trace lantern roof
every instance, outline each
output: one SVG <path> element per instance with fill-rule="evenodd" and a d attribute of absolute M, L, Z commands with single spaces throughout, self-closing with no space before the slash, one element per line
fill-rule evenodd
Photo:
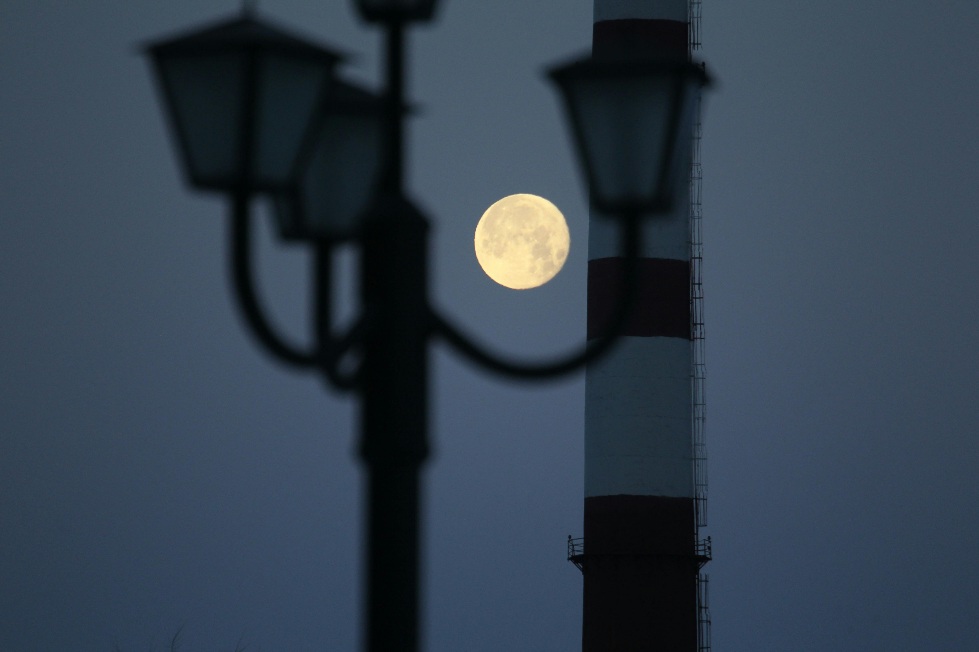
<path fill-rule="evenodd" d="M 316 45 L 295 34 L 254 17 L 251 12 L 247 11 L 237 17 L 179 34 L 174 37 L 150 42 L 144 48 L 154 55 L 188 54 L 226 50 L 258 48 L 266 48 L 293 55 L 324 60 L 334 65 L 346 59 L 344 54 L 335 50 Z"/>

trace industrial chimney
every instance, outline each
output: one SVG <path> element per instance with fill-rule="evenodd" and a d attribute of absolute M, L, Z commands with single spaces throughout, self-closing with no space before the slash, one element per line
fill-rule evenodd
<path fill-rule="evenodd" d="M 569 540 L 569 557 L 584 573 L 582 652 L 676 651 L 691 652 L 710 649 L 705 578 L 699 571 L 710 558 L 710 541 L 700 541 L 699 528 L 705 524 L 706 476 L 703 433 L 703 332 L 700 279 L 699 117 L 694 139 L 689 193 L 669 214 L 646 223 L 639 267 L 640 297 L 634 316 L 622 329 L 623 340 L 612 353 L 586 370 L 584 537 Z M 665 54 L 686 57 L 699 46 L 700 0 L 594 0 L 593 57 L 623 59 Z M 597 326 L 605 324 L 622 266 L 614 220 L 592 219 L 589 226 L 588 303 L 588 338 L 596 336 Z"/>

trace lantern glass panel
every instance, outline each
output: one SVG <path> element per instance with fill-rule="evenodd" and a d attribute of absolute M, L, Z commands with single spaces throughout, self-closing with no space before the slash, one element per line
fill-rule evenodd
<path fill-rule="evenodd" d="M 286 239 L 341 239 L 350 237 L 355 233 L 374 192 L 380 175 L 383 127 L 378 106 L 372 105 L 357 111 L 350 108 L 326 113 L 316 132 L 315 143 L 294 192 L 277 197 L 277 210 L 281 234 Z"/>
<path fill-rule="evenodd" d="M 587 77 L 567 85 L 567 91 L 578 125 L 584 157 L 591 172 L 592 192 L 601 203 L 618 204 L 641 204 L 649 201 L 658 189 L 666 150 L 671 144 L 671 118 L 675 85 L 670 78 L 647 79 L 624 77 L 609 78 Z"/>
<path fill-rule="evenodd" d="M 257 104 L 253 133 L 256 140 L 250 175 L 250 183 L 258 189 L 273 191 L 285 188 L 295 173 L 303 141 L 311 129 L 315 110 L 328 84 L 330 70 L 317 61 L 310 59 L 284 56 L 270 53 L 262 57 L 258 65 Z"/>
<path fill-rule="evenodd" d="M 237 177 L 244 77 L 243 55 L 238 52 L 215 52 L 203 54 L 175 54 L 157 57 L 158 69 L 173 122 L 177 132 L 186 171 L 193 185 L 209 188 L 224 188 Z"/>

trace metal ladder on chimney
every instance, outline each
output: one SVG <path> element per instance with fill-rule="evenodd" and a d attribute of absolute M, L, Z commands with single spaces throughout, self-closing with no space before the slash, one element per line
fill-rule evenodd
<path fill-rule="evenodd" d="M 691 371 L 693 451 L 695 501 L 697 536 L 699 540 L 699 529 L 707 525 L 707 464 L 706 459 L 705 338 L 702 274 L 703 245 L 702 240 L 702 172 L 700 155 L 701 137 L 701 105 L 698 97 L 691 154 L 689 213 L 691 269 L 691 331 L 692 365 Z M 698 652 L 710 652 L 711 626 L 709 607 L 709 575 L 697 572 L 697 590 Z M 701 49 L 701 0 L 688 0 L 688 40 L 690 56 Z M 704 564 L 711 557 L 708 551 Z"/>

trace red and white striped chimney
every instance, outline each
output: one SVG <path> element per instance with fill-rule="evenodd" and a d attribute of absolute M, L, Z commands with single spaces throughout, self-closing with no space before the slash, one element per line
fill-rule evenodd
<path fill-rule="evenodd" d="M 621 332 L 623 340 L 611 355 L 586 368 L 584 551 L 576 558 L 584 577 L 583 624 L 583 652 L 658 650 L 693 652 L 698 649 L 698 571 L 705 559 L 703 546 L 698 545 L 692 419 L 692 369 L 690 208 L 686 192 L 670 214 L 646 222 L 639 266 L 640 298 L 634 316 Z M 637 58 L 657 53 L 688 57 L 688 0 L 594 0 L 593 57 Z M 590 220 L 588 278 L 588 337 L 595 337 L 597 329 L 608 321 L 624 262 L 618 255 L 618 231 L 613 220 Z"/>

